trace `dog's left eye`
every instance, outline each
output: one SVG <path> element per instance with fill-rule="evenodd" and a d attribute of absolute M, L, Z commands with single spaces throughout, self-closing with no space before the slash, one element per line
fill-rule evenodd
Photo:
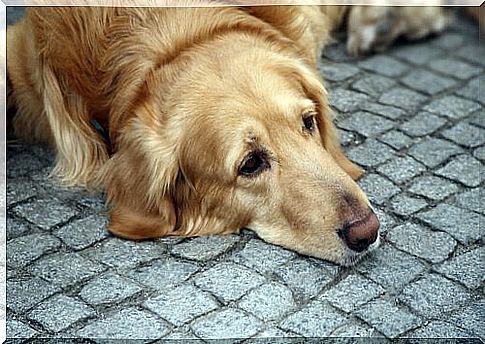
<path fill-rule="evenodd" d="M 308 114 L 303 117 L 303 122 L 305 130 L 311 133 L 314 132 L 315 128 L 315 116 L 312 114 Z"/>
<path fill-rule="evenodd" d="M 258 153 L 250 153 L 244 160 L 239 170 L 239 174 L 244 176 L 248 176 L 252 177 L 257 175 L 265 169 L 269 167 L 269 165 L 265 157 Z"/>

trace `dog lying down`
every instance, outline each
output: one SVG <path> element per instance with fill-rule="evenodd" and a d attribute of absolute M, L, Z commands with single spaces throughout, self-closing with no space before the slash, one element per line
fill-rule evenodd
<path fill-rule="evenodd" d="M 355 182 L 363 171 L 344 156 L 335 131 L 325 89 L 316 68 L 318 58 L 332 31 L 348 18 L 348 51 L 355 54 L 386 48 L 398 35 L 416 39 L 443 29 L 448 19 L 439 7 L 429 8 L 260 6 L 254 7 L 145 8 L 40 7 L 29 9 L 24 19 L 7 31 L 8 76 L 11 87 L 8 98 L 9 106 L 18 108 L 13 123 L 15 134 L 22 139 L 49 142 L 56 150 L 56 162 L 53 173 L 66 185 L 105 191 L 110 208 L 109 230 L 117 236 L 135 240 L 168 236 L 195 236 L 238 232 L 243 227 L 253 229 L 263 240 L 306 254 L 346 265 L 351 264 L 379 244 L 379 222 L 364 194 Z"/>

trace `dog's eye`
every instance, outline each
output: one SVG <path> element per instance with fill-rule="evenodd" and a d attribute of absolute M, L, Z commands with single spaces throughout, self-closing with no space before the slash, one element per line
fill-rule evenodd
<path fill-rule="evenodd" d="M 308 114 L 303 117 L 303 122 L 305 130 L 311 133 L 315 130 L 315 116 L 312 114 Z"/>
<path fill-rule="evenodd" d="M 269 166 L 265 158 L 261 154 L 255 153 L 250 153 L 244 160 L 239 170 L 239 174 L 246 176 L 254 176 L 258 174 Z"/>

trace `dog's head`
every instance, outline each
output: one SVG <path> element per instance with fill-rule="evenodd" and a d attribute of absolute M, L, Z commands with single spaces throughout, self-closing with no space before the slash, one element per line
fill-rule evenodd
<path fill-rule="evenodd" d="M 120 133 L 117 152 L 108 163 L 106 182 L 107 193 L 112 205 L 110 230 L 121 236 L 137 239 L 167 235 L 200 235 L 235 232 L 244 227 L 252 229 L 264 240 L 306 254 L 349 265 L 370 248 L 377 246 L 379 222 L 370 207 L 367 198 L 354 181 L 363 172 L 343 155 L 337 139 L 325 90 L 320 81 L 310 69 L 296 59 L 258 49 L 240 46 L 233 42 L 232 49 L 219 49 L 217 53 L 199 54 L 197 63 L 185 64 L 182 72 L 178 66 L 176 81 L 161 95 L 157 91 L 167 86 L 156 83 L 167 78 L 153 76 L 144 101 L 139 104 L 135 114 Z"/>

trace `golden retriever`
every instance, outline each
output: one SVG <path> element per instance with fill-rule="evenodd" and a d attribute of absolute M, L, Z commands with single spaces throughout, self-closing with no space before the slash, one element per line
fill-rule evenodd
<path fill-rule="evenodd" d="M 109 230 L 116 235 L 130 239 L 234 233 L 245 227 L 252 229 L 264 240 L 309 255 L 348 265 L 379 244 L 379 222 L 364 194 L 355 182 L 363 172 L 343 155 L 332 121 L 332 112 L 316 66 L 322 49 L 330 34 L 345 19 L 348 8 L 340 6 L 263 6 L 255 7 L 145 8 L 44 7 L 30 9 L 22 21 L 7 30 L 8 77 L 11 84 L 8 103 L 18 109 L 13 124 L 16 135 L 26 140 L 49 142 L 56 150 L 56 162 L 53 172 L 64 184 L 105 191 L 110 208 Z M 446 23 L 440 9 L 354 7 L 348 15 L 349 37 L 348 48 L 353 54 L 384 48 L 400 35 L 417 38 L 442 29 Z"/>

